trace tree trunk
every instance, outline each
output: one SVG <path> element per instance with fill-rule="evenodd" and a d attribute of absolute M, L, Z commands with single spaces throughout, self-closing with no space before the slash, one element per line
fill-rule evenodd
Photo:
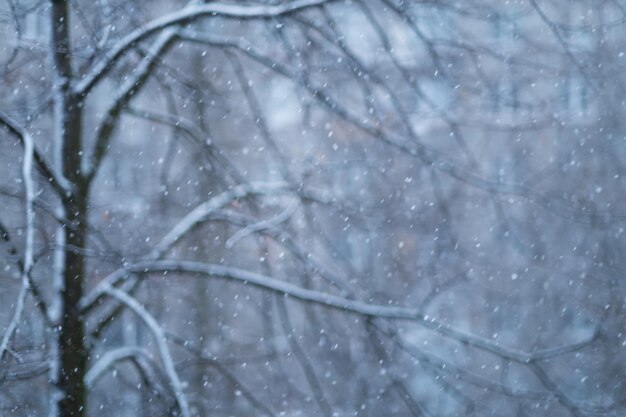
<path fill-rule="evenodd" d="M 83 417 L 86 413 L 86 405 L 87 399 L 84 378 L 86 372 L 88 355 L 85 340 L 85 329 L 82 315 L 79 309 L 79 303 L 83 293 L 85 270 L 85 257 L 79 250 L 85 247 L 86 234 L 86 195 L 76 196 L 71 207 L 67 207 L 69 230 L 66 226 L 66 239 L 67 245 L 63 281 L 64 287 L 61 293 L 62 301 L 62 316 L 58 342 L 60 359 L 59 373 L 57 379 L 62 394 L 58 404 L 59 417 Z"/>
<path fill-rule="evenodd" d="M 81 117 L 80 108 L 74 99 L 67 102 L 67 122 L 65 126 L 66 135 L 64 139 L 65 145 L 63 151 L 64 175 L 69 181 L 74 190 L 68 200 L 64 202 L 64 210 L 66 217 L 63 233 L 65 233 L 65 252 L 63 272 L 63 286 L 60 294 L 62 309 L 61 323 L 58 342 L 60 363 L 57 380 L 62 395 L 58 404 L 59 417 L 81 417 L 86 415 L 86 405 L 87 401 L 84 377 L 87 370 L 88 353 L 85 338 L 84 322 L 79 305 L 84 289 L 86 262 L 84 251 L 86 245 L 88 224 L 88 210 L 89 188 L 80 175 Z"/>
<path fill-rule="evenodd" d="M 61 323 L 58 342 L 60 363 L 57 380 L 62 395 L 58 404 L 59 417 L 81 417 L 86 415 L 87 400 L 84 379 L 87 368 L 88 353 L 85 338 L 84 320 L 79 306 L 84 290 L 86 259 L 84 253 L 87 238 L 89 186 L 81 175 L 81 160 L 80 156 L 81 142 L 81 111 L 77 100 L 71 98 L 66 101 L 63 146 L 63 173 L 73 189 L 71 195 L 63 204 L 66 217 L 63 230 L 66 244 L 64 249 L 63 286 L 60 294 L 62 309 Z"/>
<path fill-rule="evenodd" d="M 55 128 L 55 137 L 56 167 L 67 182 L 68 194 L 62 197 L 62 203 L 65 218 L 59 232 L 64 234 L 62 241 L 66 247 L 58 249 L 64 252 L 60 272 L 62 284 L 59 295 L 60 313 L 59 321 L 60 327 L 57 341 L 59 362 L 57 367 L 56 382 L 60 392 L 56 409 L 59 417 L 83 417 L 86 413 L 86 391 L 84 381 L 87 365 L 88 353 L 85 341 L 85 330 L 79 303 L 83 293 L 86 262 L 84 251 L 86 240 L 89 187 L 81 172 L 82 138 L 82 110 L 80 99 L 73 94 L 72 87 L 73 75 L 71 57 L 70 14 L 68 0 L 52 0 L 51 15 L 52 54 L 55 76 L 54 82 Z"/>

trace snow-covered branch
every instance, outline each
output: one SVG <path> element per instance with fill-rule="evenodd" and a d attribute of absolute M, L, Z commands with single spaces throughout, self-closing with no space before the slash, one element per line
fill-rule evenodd
<path fill-rule="evenodd" d="M 126 360 L 132 360 L 142 367 L 145 374 L 149 371 L 155 374 L 158 372 L 151 356 L 145 349 L 135 346 L 125 346 L 107 352 L 98 359 L 85 375 L 85 383 L 89 388 L 93 388 L 97 382 L 104 374 L 104 373 L 118 362 Z"/>
<path fill-rule="evenodd" d="M 118 42 L 85 76 L 83 80 L 76 85 L 75 92 L 79 95 L 86 95 L 112 67 L 122 55 L 139 42 L 159 31 L 172 26 L 188 23 L 196 19 L 207 16 L 221 16 L 242 19 L 269 18 L 287 14 L 328 3 L 333 0 L 295 0 L 287 3 L 272 5 L 241 5 L 226 3 L 193 4 L 180 10 L 161 17 L 145 24 L 132 32 Z"/>
<path fill-rule="evenodd" d="M 135 70 L 133 74 L 122 84 L 115 94 L 112 102 L 104 114 L 104 119 L 102 123 L 99 127 L 92 155 L 87 162 L 84 170 L 86 179 L 91 180 L 95 176 L 101 163 L 107 152 L 112 135 L 118 122 L 119 116 L 122 110 L 126 105 L 141 89 L 150 75 L 160 57 L 167 49 L 175 38 L 176 32 L 176 28 L 169 28 L 162 33 L 148 50 L 146 56 Z"/>
<path fill-rule="evenodd" d="M 349 284 L 347 277 L 335 271 L 329 266 L 317 259 L 314 253 L 306 249 L 288 234 L 284 230 L 264 228 L 255 232 L 271 238 L 286 249 L 299 260 L 311 271 L 320 276 L 334 287 L 338 288 L 342 295 L 353 297 L 355 289 Z M 232 210 L 223 209 L 210 217 L 214 220 L 222 220 L 245 228 L 255 223 L 253 219 Z"/>
<path fill-rule="evenodd" d="M 160 258 L 177 242 L 197 225 L 205 220 L 212 213 L 239 199 L 254 195 L 266 195 L 283 193 L 289 193 L 290 191 L 286 183 L 249 183 L 239 185 L 199 205 L 187 215 L 170 230 L 153 249 L 146 258 L 150 260 L 155 260 Z"/>
<path fill-rule="evenodd" d="M 59 195 L 61 197 L 65 197 L 68 187 L 65 183 L 63 186 L 59 178 L 54 172 L 51 166 L 33 144 L 33 154 L 34 162 L 38 170 L 41 174 L 51 185 Z M 0 113 L 0 126 L 4 126 L 12 134 L 16 137 L 25 148 L 27 137 L 30 137 L 29 133 L 21 126 L 7 115 L 1 112 Z"/>
<path fill-rule="evenodd" d="M 161 327 L 151 314 L 135 299 L 124 292 L 109 286 L 107 286 L 101 289 L 106 294 L 116 299 L 133 311 L 144 323 L 153 335 L 156 343 L 159 354 L 161 360 L 171 388 L 175 397 L 181 413 L 183 417 L 191 417 L 188 404 L 183 388 L 167 345 L 167 339 Z"/>
<path fill-rule="evenodd" d="M 225 243 L 226 248 L 230 249 L 236 245 L 241 240 L 250 235 L 264 230 L 271 229 L 289 220 L 296 211 L 298 207 L 296 200 L 288 205 L 283 211 L 274 217 L 251 224 L 249 224 L 231 236 Z"/>
<path fill-rule="evenodd" d="M 303 301 L 322 305 L 345 312 L 363 315 L 368 317 L 412 321 L 441 335 L 455 340 L 462 343 L 519 363 L 527 364 L 542 357 L 544 350 L 529 353 L 506 347 L 492 340 L 465 332 L 422 313 L 419 309 L 406 307 L 378 305 L 334 295 L 301 287 L 257 273 L 232 267 L 191 261 L 162 260 L 164 261 L 145 261 L 130 265 L 111 274 L 98 284 L 95 289 L 82 300 L 81 307 L 85 310 L 89 310 L 111 287 L 124 280 L 129 273 L 165 273 L 169 272 L 204 275 L 208 277 L 222 278 L 235 281 Z M 596 338 L 595 333 L 575 344 L 578 348 Z M 570 351 L 565 347 L 561 347 L 564 352 Z"/>
<path fill-rule="evenodd" d="M 29 286 L 36 305 L 43 319 L 48 325 L 52 325 L 52 321 L 48 307 L 41 290 L 37 284 L 33 280 L 32 276 L 29 274 Z M 0 241 L 4 241 L 8 245 L 7 251 L 10 257 L 14 258 L 20 271 L 24 271 L 24 262 L 19 255 L 19 252 L 17 248 L 13 243 L 8 230 L 0 220 Z"/>
<path fill-rule="evenodd" d="M 3 358 L 11 339 L 19 324 L 24 308 L 25 300 L 30 287 L 30 281 L 29 277 L 34 264 L 34 241 L 35 225 L 34 202 L 36 194 L 35 185 L 32 177 L 32 173 L 34 156 L 34 145 L 32 137 L 27 133 L 23 131 L 21 136 L 24 144 L 24 154 L 22 168 L 22 174 L 25 191 L 25 207 L 26 225 L 24 258 L 22 272 L 21 287 L 15 305 L 15 309 L 8 326 L 0 342 L 0 361 Z"/>

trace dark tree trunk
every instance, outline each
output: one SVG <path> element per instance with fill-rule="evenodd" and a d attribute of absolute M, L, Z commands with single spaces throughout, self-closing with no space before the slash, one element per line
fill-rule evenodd
<path fill-rule="evenodd" d="M 60 172 L 67 182 L 69 192 L 62 200 L 65 217 L 61 233 L 65 233 L 65 248 L 60 248 L 64 253 L 62 280 L 60 328 L 57 339 L 59 359 L 56 381 L 61 392 L 58 402 L 58 417 L 83 417 L 86 413 L 87 398 L 84 378 L 87 368 L 88 352 L 85 340 L 85 331 L 83 319 L 79 306 L 80 300 L 83 295 L 86 263 L 84 252 L 87 230 L 89 187 L 81 172 L 82 128 L 82 109 L 79 98 L 74 95 L 72 89 L 73 74 L 71 58 L 70 19 L 69 3 L 65 0 L 52 0 L 51 15 L 52 53 L 55 75 L 55 136 L 56 164 Z"/>
<path fill-rule="evenodd" d="M 85 329 L 82 315 L 79 309 L 79 303 L 83 293 L 85 270 L 85 257 L 79 250 L 85 247 L 86 233 L 86 195 L 76 196 L 68 211 L 68 224 L 72 226 L 67 232 L 66 240 L 67 244 L 64 275 L 63 280 L 64 288 L 61 294 L 63 306 L 60 331 L 58 340 L 60 359 L 58 382 L 63 395 L 59 401 L 59 417 L 81 417 L 86 415 L 86 405 L 87 399 L 84 378 L 87 367 L 88 354 L 85 342 Z"/>

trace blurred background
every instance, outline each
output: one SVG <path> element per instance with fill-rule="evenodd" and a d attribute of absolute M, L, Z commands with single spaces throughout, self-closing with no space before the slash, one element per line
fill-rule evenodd
<path fill-rule="evenodd" d="M 195 208 L 243 184 L 282 183 L 288 192 L 251 193 L 229 200 L 199 221 L 162 255 L 164 259 L 189 260 L 238 268 L 310 289 L 381 306 L 403 306 L 423 313 L 425 320 L 394 320 L 349 313 L 217 277 L 175 272 L 142 274 L 125 289 L 160 323 L 192 416 L 618 416 L 626 413 L 626 366 L 624 258 L 626 136 L 624 123 L 626 4 L 619 0 L 422 1 L 356 0 L 324 2 L 290 12 L 244 18 L 219 12 L 189 19 L 141 38 L 115 59 L 102 78 L 81 96 L 80 157 L 92 153 L 108 119 L 116 124 L 86 198 L 84 246 L 77 248 L 59 243 L 60 200 L 44 176 L 36 174 L 34 266 L 30 275 L 40 294 L 29 296 L 0 366 L 0 415 L 54 416 L 57 323 L 44 316 L 59 303 L 54 258 L 67 249 L 85 258 L 84 287 L 86 294 L 118 268 L 147 258 L 157 243 Z M 0 111 L 29 133 L 50 166 L 63 165 L 55 140 L 60 124 L 54 95 L 60 93 L 50 15 L 55 1 L 0 0 Z M 88 370 L 109 352 L 132 346 L 142 352 L 114 362 L 87 388 L 86 416 L 180 416 L 180 406 L 151 330 L 124 305 L 103 303 L 83 315 Z M 180 1 L 67 1 L 73 86 L 80 86 L 127 36 L 158 20 L 197 6 Z M 23 150 L 9 128 L 0 133 L 0 336 L 11 323 L 20 287 L 25 238 Z M 269 1 L 203 2 L 254 11 L 299 2 Z M 487 347 L 436 330 L 440 324 L 480 338 Z M 147 62 L 151 67 L 132 89 L 123 90 Z M 170 27 L 177 32 L 164 48 L 155 46 Z M 131 92 L 114 115 L 110 110 L 123 91 Z"/>

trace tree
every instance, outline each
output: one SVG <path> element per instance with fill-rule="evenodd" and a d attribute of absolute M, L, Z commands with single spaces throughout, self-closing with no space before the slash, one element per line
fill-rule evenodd
<path fill-rule="evenodd" d="M 566 20 L 554 18 L 567 1 L 521 2 L 506 8 L 494 1 L 438 2 L 293 0 L 281 2 L 8 1 L 3 10 L 3 31 L 11 39 L 3 53 L 3 171 L 6 176 L 0 230 L 11 264 L 0 277 L 9 289 L 2 297 L 10 308 L 0 346 L 4 403 L 12 412 L 69 416 L 129 413 L 195 415 L 267 414 L 374 415 L 419 415 L 520 414 L 614 415 L 622 411 L 620 362 L 623 324 L 623 290 L 615 276 L 623 267 L 619 252 L 623 221 L 619 197 L 624 158 L 619 107 L 621 102 L 620 50 L 624 24 L 605 17 L 622 11 L 618 2 L 605 2 L 592 14 L 572 6 Z M 23 381 L 38 381 L 50 401 L 29 398 Z"/>

